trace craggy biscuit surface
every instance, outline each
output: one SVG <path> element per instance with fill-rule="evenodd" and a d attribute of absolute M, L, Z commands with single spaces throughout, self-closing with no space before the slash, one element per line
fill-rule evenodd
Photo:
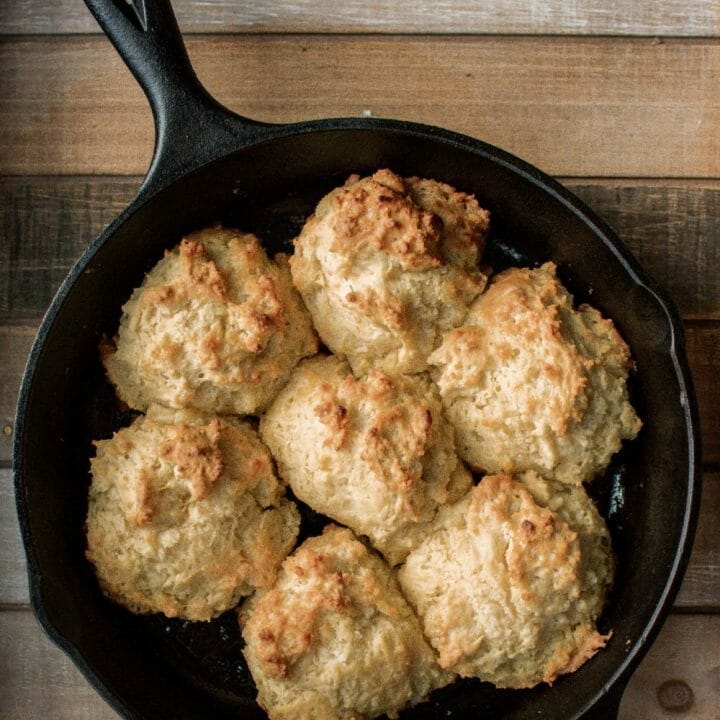
<path fill-rule="evenodd" d="M 294 504 L 284 497 L 284 488 L 275 475 L 269 454 L 250 425 L 236 420 L 211 418 L 190 411 L 172 411 L 152 406 L 148 416 L 142 416 L 107 440 L 98 441 L 96 457 L 91 460 L 92 479 L 87 520 L 87 554 L 107 595 L 136 613 L 161 612 L 168 616 L 206 621 L 230 608 L 258 588 L 268 588 L 274 581 L 278 567 L 294 544 L 299 528 L 299 515 Z"/>
<path fill-rule="evenodd" d="M 366 536 L 391 564 L 399 562 L 423 535 L 441 505 L 460 498 L 471 486 L 471 476 L 456 456 L 452 429 L 445 420 L 437 390 L 422 376 L 391 376 L 378 369 L 357 381 L 347 363 L 334 356 L 313 358 L 302 362 L 261 420 L 260 433 L 278 463 L 279 472 L 299 498 L 316 510 Z"/>
<path fill-rule="evenodd" d="M 387 565 L 356 539 L 350 530 L 329 525 L 321 536 L 308 539 L 285 561 L 273 588 L 250 599 L 242 608 L 241 619 L 246 647 L 244 653 L 258 690 L 258 701 L 272 720 L 361 720 L 385 714 L 396 718 L 398 710 L 422 701 L 436 688 L 446 684 L 452 679 L 452 674 L 439 668 L 434 654 L 424 638 L 418 620 L 399 591 L 396 581 Z"/>
<path fill-rule="evenodd" d="M 116 387 L 119 397 L 134 409 L 145 410 L 152 402 L 175 408 L 190 407 L 218 414 L 252 414 L 263 408 L 283 385 L 298 360 L 317 351 L 316 338 L 308 315 L 292 284 L 286 263 L 281 257 L 279 265 L 269 259 L 255 236 L 215 226 L 193 233 L 167 254 L 150 272 L 125 305 L 114 349 L 107 347 L 104 360 L 109 377 Z"/>
<path fill-rule="evenodd" d="M 126 303 L 115 344 L 103 343 L 103 363 L 121 401 L 148 414 L 95 446 L 87 523 L 88 554 L 105 594 L 133 611 L 207 621 L 247 598 L 240 612 L 245 657 L 270 720 L 365 720 L 415 705 L 457 676 L 480 678 L 502 688 L 529 688 L 577 669 L 607 643 L 597 626 L 614 570 L 608 530 L 582 485 L 603 471 L 623 440 L 635 437 L 641 424 L 628 399 L 629 349 L 610 321 L 588 305 L 577 307 L 556 276 L 555 264 L 505 270 L 489 283 L 480 264 L 489 228 L 489 215 L 473 197 L 440 182 L 380 170 L 369 177 L 353 176 L 323 198 L 295 241 L 295 255 L 270 261 L 255 236 L 215 226 L 192 234 L 164 256 Z M 308 539 L 288 558 L 299 532 L 300 517 L 272 463 L 300 501 L 348 528 L 329 525 L 321 536 Z M 258 414 L 260 436 L 236 414 Z M 476 487 L 462 459 L 486 474 Z M 316 331 L 333 354 L 319 356 Z"/>
<path fill-rule="evenodd" d="M 355 373 L 362 376 L 376 365 L 392 373 L 413 373 L 427 369 L 426 358 L 439 343 L 443 332 L 460 324 L 471 302 L 483 289 L 487 279 L 478 267 L 489 225 L 489 213 L 479 206 L 475 198 L 437 181 L 415 178 L 403 179 L 388 170 L 381 170 L 361 180 L 356 175 L 322 199 L 295 242 L 295 252 L 290 261 L 293 280 L 306 303 L 320 337 L 330 350 L 347 357 Z"/>
<path fill-rule="evenodd" d="M 573 672 L 604 645 L 608 637 L 597 632 L 595 624 L 604 603 L 613 568 L 608 531 L 584 488 L 543 480 L 531 471 L 514 479 L 505 475 L 486 476 L 466 497 L 451 507 L 442 509 L 430 535 L 409 557 L 398 573 L 401 587 L 423 622 L 426 636 L 439 653 L 440 665 L 467 677 L 476 677 L 504 688 L 529 688 L 541 682 L 551 683 L 561 674 Z"/>
<path fill-rule="evenodd" d="M 459 454 L 473 466 L 486 472 L 534 470 L 548 477 L 576 484 L 586 481 L 603 471 L 624 439 L 635 438 L 641 424 L 628 399 L 627 378 L 632 365 L 629 350 L 610 320 L 603 318 L 598 311 L 584 304 L 573 310 L 572 297 L 556 278 L 554 264 L 548 263 L 537 269 L 513 268 L 496 275 L 485 293 L 475 301 L 462 326 L 447 333 L 440 348 L 431 355 L 430 362 L 438 367 L 437 380 L 448 418 L 455 427 Z"/>

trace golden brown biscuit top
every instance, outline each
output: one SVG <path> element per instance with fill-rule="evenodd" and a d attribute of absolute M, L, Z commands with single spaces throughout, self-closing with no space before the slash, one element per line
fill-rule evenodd
<path fill-rule="evenodd" d="M 471 307 L 461 326 L 446 333 L 440 346 L 427 361 L 440 369 L 435 374 L 447 415 L 454 426 L 462 458 L 486 472 L 535 470 L 551 478 L 579 484 L 603 471 L 623 440 L 636 437 L 641 425 L 628 399 L 627 376 L 633 365 L 629 349 L 611 321 L 586 304 L 573 309 L 573 298 L 556 276 L 555 264 L 547 263 L 538 268 L 512 268 L 498 274 Z"/>
<path fill-rule="evenodd" d="M 194 241 L 185 237 L 181 242 L 179 248 L 180 266 L 182 270 L 181 280 L 176 284 L 189 290 L 192 289 L 199 294 L 205 294 L 210 299 L 223 303 L 227 298 L 227 290 L 221 274 L 216 266 L 205 253 L 205 249 L 201 242 Z M 232 241 L 236 247 L 238 242 Z"/>
<path fill-rule="evenodd" d="M 472 325 L 476 317 L 480 317 L 483 325 L 490 327 L 501 326 L 508 334 L 529 342 L 545 341 L 550 342 L 567 338 L 570 316 L 575 313 L 572 296 L 557 277 L 555 264 L 549 261 L 537 269 L 525 268 L 511 268 L 497 275 L 491 282 L 486 292 L 469 311 L 466 324 Z M 612 320 L 602 317 L 599 312 L 587 305 L 581 303 L 576 312 L 592 311 L 591 326 L 586 333 L 586 338 L 573 335 L 571 339 L 584 351 L 587 344 L 592 344 L 592 352 L 583 353 L 585 366 L 589 368 L 598 363 L 590 357 L 595 355 L 625 370 L 633 369 L 629 348 L 614 326 Z M 579 354 L 575 351 L 573 359 Z"/>
<path fill-rule="evenodd" d="M 318 511 L 366 536 L 391 564 L 398 564 L 424 532 L 424 527 L 435 515 L 439 506 L 461 497 L 471 484 L 471 476 L 457 458 L 452 429 L 444 420 L 442 406 L 437 391 L 427 377 L 422 375 L 394 376 L 378 368 L 360 379 L 353 377 L 348 363 L 335 356 L 318 356 L 302 362 L 261 420 L 260 433 L 276 459 L 279 471 L 292 488 L 296 496 Z"/>
<path fill-rule="evenodd" d="M 315 413 L 329 432 L 322 441 L 337 450 L 343 449 L 351 435 L 359 445 L 360 455 L 378 477 L 384 479 L 389 489 L 400 494 L 413 491 L 417 483 L 421 482 L 424 467 L 421 461 L 435 439 L 432 434 L 433 416 L 428 402 L 417 395 L 417 388 L 399 378 L 394 378 L 380 369 L 357 381 L 349 371 L 343 382 L 335 385 L 325 382 L 317 387 L 318 400 L 314 406 Z"/>
<path fill-rule="evenodd" d="M 335 235 L 330 250 L 348 256 L 361 250 L 366 243 L 379 251 L 395 256 L 406 269 L 423 270 L 440 266 L 443 262 L 438 252 L 439 232 L 440 228 L 438 220 L 432 213 L 421 210 L 410 201 L 403 193 L 379 182 L 374 175 L 371 180 L 346 187 L 337 192 L 332 202 L 335 219 L 333 226 Z"/>
<path fill-rule="evenodd" d="M 209 493 L 213 485 L 221 476 L 225 467 L 220 445 L 222 426 L 217 418 L 204 427 L 194 427 L 183 424 L 173 427 L 172 437 L 158 445 L 158 455 L 166 459 L 174 465 L 176 472 L 189 479 L 191 487 L 191 499 L 195 501 L 204 499 Z"/>
<path fill-rule="evenodd" d="M 351 616 L 368 616 L 378 613 L 394 619 L 409 615 L 409 609 L 398 592 L 388 592 L 389 572 L 377 573 L 379 559 L 371 557 L 364 545 L 354 538 L 350 531 L 333 525 L 326 527 L 321 537 L 308 540 L 291 556 L 285 561 L 278 584 L 262 596 L 255 605 L 245 627 L 246 639 L 254 645 L 254 652 L 264 673 L 271 677 L 285 678 L 290 669 L 312 646 L 320 641 L 321 627 L 329 614 L 343 614 Z"/>
<path fill-rule="evenodd" d="M 329 250 L 349 258 L 359 254 L 367 247 L 394 257 L 404 269 L 416 271 L 428 270 L 442 266 L 447 262 L 461 260 L 460 265 L 474 268 L 482 251 L 489 224 L 489 213 L 480 207 L 473 196 L 458 192 L 448 185 L 418 178 L 403 179 L 388 170 L 380 170 L 370 177 L 362 179 L 352 175 L 343 187 L 331 193 L 318 206 L 315 217 L 320 220 L 332 212 L 334 238 Z"/>
<path fill-rule="evenodd" d="M 480 206 L 474 195 L 459 191 L 448 184 L 424 178 L 410 177 L 405 180 L 409 196 L 416 205 L 434 214 L 440 221 L 442 228 L 442 240 L 441 249 L 444 260 L 464 269 L 472 271 L 476 270 L 484 250 L 490 223 L 490 212 Z"/>
<path fill-rule="evenodd" d="M 177 408 L 192 407 L 217 414 L 246 414 L 259 412 L 277 393 L 299 359 L 317 351 L 317 339 L 302 300 L 292 286 L 287 258 L 279 254 L 273 263 L 255 235 L 216 226 L 190 234 L 159 261 L 123 307 L 123 316 L 114 343 L 106 342 L 101 352 L 110 379 L 116 386 L 119 397 L 135 409 L 143 410 L 155 403 Z"/>
<path fill-rule="evenodd" d="M 546 481 L 532 472 L 514 477 L 505 474 L 487 475 L 459 503 L 441 510 L 433 528 L 420 545 L 410 553 L 398 576 L 405 594 L 422 619 L 426 635 L 438 652 L 440 665 L 466 676 L 492 682 L 499 687 L 529 688 L 543 681 L 551 684 L 561 674 L 575 670 L 605 644 L 609 636 L 598 633 L 595 623 L 602 609 L 612 573 L 612 562 L 608 531 L 584 489 Z"/>
<path fill-rule="evenodd" d="M 271 337 L 289 323 L 274 274 L 262 247 L 254 235 L 238 233 L 217 227 L 207 231 L 200 231 L 182 240 L 177 250 L 177 259 L 164 281 L 146 289 L 139 299 L 139 308 L 162 304 L 170 308 L 181 308 L 191 299 L 204 300 L 224 304 L 230 324 L 242 328 L 242 332 L 235 334 L 222 333 L 208 334 L 203 343 L 202 349 L 207 361 L 216 366 L 221 364 L 221 355 L 228 356 L 233 350 L 259 354 L 265 349 Z M 203 241 L 219 245 L 226 241 L 225 257 L 213 260 Z M 243 274 L 242 284 L 234 275 Z M 165 258 L 173 258 L 173 253 L 168 251 Z"/>
<path fill-rule="evenodd" d="M 486 526 L 488 516 L 493 517 L 491 521 L 511 531 L 504 556 L 508 575 L 523 604 L 542 603 L 551 597 L 548 589 L 560 593 L 577 585 L 581 561 L 578 534 L 554 512 L 537 504 L 529 491 L 509 475 L 500 474 L 486 477 L 471 491 L 468 515 L 468 531 L 472 534 L 481 533 Z M 551 585 L 544 587 L 537 580 L 545 575 Z"/>
<path fill-rule="evenodd" d="M 489 227 L 489 213 L 471 196 L 432 180 L 404 179 L 385 169 L 367 178 L 351 177 L 345 185 L 332 191 L 322 199 L 294 242 L 295 252 L 290 261 L 293 282 L 305 301 L 319 336 L 331 351 L 346 356 L 356 374 L 362 376 L 378 365 L 392 373 L 412 373 L 427 370 L 426 357 L 439 345 L 443 333 L 461 323 L 471 303 L 485 287 L 487 277 L 478 264 Z"/>
<path fill-rule="evenodd" d="M 299 515 L 294 505 L 284 497 L 284 485 L 276 478 L 270 455 L 252 426 L 233 417 L 217 418 L 194 411 L 183 411 L 151 406 L 147 415 L 136 418 L 131 425 L 118 431 L 112 438 L 96 442 L 96 456 L 91 460 L 92 480 L 89 495 L 87 523 L 88 557 L 95 566 L 103 591 L 135 612 L 162 612 L 170 616 L 206 621 L 232 607 L 258 587 L 268 588 L 274 581 L 278 568 L 293 545 L 298 532 Z"/>
<path fill-rule="evenodd" d="M 123 482 L 117 482 L 130 520 L 137 525 L 146 525 L 156 520 L 163 524 L 170 515 L 179 519 L 178 513 L 188 514 L 191 504 L 206 500 L 219 480 L 231 481 L 239 490 L 254 491 L 259 483 L 269 481 L 278 493 L 281 487 L 275 479 L 268 451 L 247 423 L 227 418 L 223 419 L 207 417 L 198 412 L 170 410 L 152 405 L 146 417 L 141 417 L 130 427 L 118 431 L 111 441 L 99 441 L 95 443 L 99 453 L 92 463 L 95 468 L 117 465 L 122 466 L 132 458 L 137 465 L 133 473 L 123 473 Z M 113 480 L 111 476 L 98 481 L 105 483 Z M 184 499 L 178 502 L 178 495 Z"/>

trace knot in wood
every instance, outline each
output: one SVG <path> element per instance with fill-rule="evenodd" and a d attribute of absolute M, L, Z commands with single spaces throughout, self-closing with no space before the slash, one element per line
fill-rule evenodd
<path fill-rule="evenodd" d="M 691 687 L 684 680 L 671 679 L 665 681 L 659 685 L 656 691 L 657 700 L 662 708 L 668 712 L 677 713 L 685 713 L 694 706 L 694 694 Z"/>

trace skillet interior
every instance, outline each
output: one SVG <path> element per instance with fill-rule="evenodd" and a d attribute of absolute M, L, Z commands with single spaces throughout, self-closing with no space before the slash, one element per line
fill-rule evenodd
<path fill-rule="evenodd" d="M 695 460 L 692 422 L 683 377 L 682 343 L 672 313 L 603 239 L 605 229 L 532 180 L 482 150 L 480 143 L 464 146 L 441 134 L 402 131 L 388 123 L 384 130 L 318 129 L 241 150 L 172 184 L 133 211 L 92 254 L 66 296 L 35 355 L 36 370 L 21 399 L 16 466 L 19 508 L 29 560 L 34 607 L 45 627 L 117 709 L 131 718 L 264 718 L 254 704 L 254 690 L 239 653 L 240 641 L 233 613 L 203 625 L 132 616 L 102 597 L 89 565 L 83 557 L 90 440 L 106 436 L 129 419 L 121 414 L 98 361 L 99 337 L 115 333 L 121 306 L 146 272 L 182 234 L 217 220 L 260 234 L 270 251 L 289 250 L 289 242 L 322 194 L 354 172 L 366 173 L 385 165 L 404 175 L 416 174 L 443 180 L 475 195 L 493 214 L 493 231 L 488 256 L 496 270 L 508 264 L 533 264 L 552 258 L 578 302 L 589 301 L 614 320 L 631 347 L 638 371 L 632 383 L 633 400 L 645 425 L 637 441 L 623 451 L 597 487 L 598 501 L 608 519 L 619 562 L 615 588 L 602 626 L 615 634 L 606 649 L 573 675 L 532 691 L 501 691 L 473 682 L 459 682 L 435 694 L 430 702 L 402 715 L 409 718 L 465 717 L 509 718 L 575 718 L 595 699 L 654 634 L 656 614 L 670 603 L 686 556 L 685 535 L 691 533 Z"/>

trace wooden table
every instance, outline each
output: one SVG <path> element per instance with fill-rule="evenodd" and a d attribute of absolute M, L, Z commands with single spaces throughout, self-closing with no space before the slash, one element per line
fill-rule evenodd
<path fill-rule="evenodd" d="M 720 392 L 717 379 L 720 367 L 720 4 L 715 0 L 587 0 L 577 3 L 447 0 L 435 2 L 363 0 L 336 3 L 325 0 L 176 0 L 176 9 L 200 78 L 223 103 L 251 117 L 271 121 L 368 114 L 414 120 L 448 127 L 502 146 L 558 177 L 612 223 L 651 274 L 672 293 L 685 319 L 688 349 L 701 408 L 706 472 L 701 521 L 691 563 L 673 613 L 627 689 L 619 716 L 624 720 L 716 720 L 720 715 Z M 154 146 L 151 116 L 142 94 L 79 0 L 0 2 L 0 568 L 0 717 L 20 720 L 116 718 L 71 664 L 43 635 L 28 608 L 24 560 L 18 536 L 11 484 L 11 447 L 16 394 L 28 348 L 51 295 L 82 250 L 135 193 Z"/>

